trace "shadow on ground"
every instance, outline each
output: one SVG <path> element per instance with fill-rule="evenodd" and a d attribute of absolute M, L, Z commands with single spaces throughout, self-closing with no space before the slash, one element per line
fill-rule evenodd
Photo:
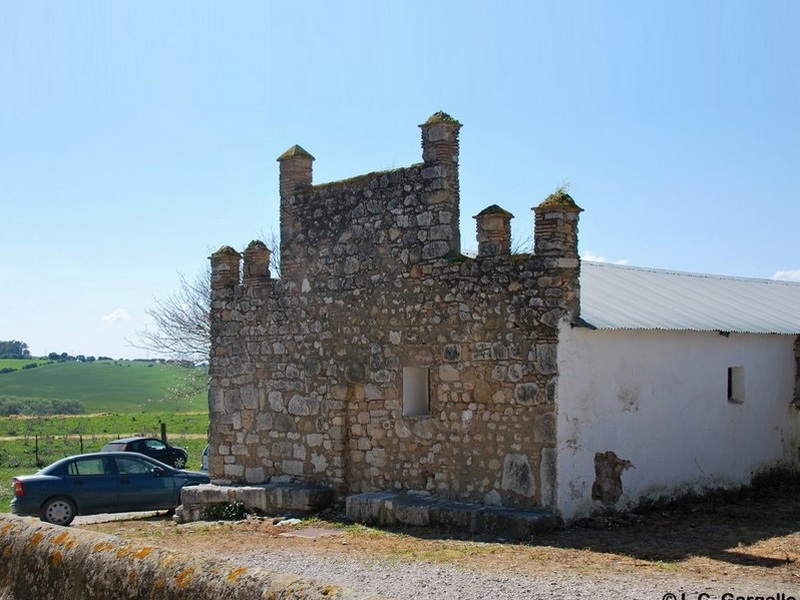
<path fill-rule="evenodd" d="M 764 481 L 753 487 L 733 492 L 719 491 L 700 497 L 688 497 L 672 502 L 645 507 L 626 515 L 611 515 L 599 516 L 550 533 L 543 533 L 525 542 L 529 545 L 579 550 L 619 555 L 656 563 L 674 563 L 692 557 L 703 557 L 733 565 L 768 568 L 786 566 L 800 559 L 800 477 L 781 476 Z M 495 536 L 475 536 L 448 530 L 432 530 L 420 528 L 404 528 L 396 530 L 423 539 L 445 539 L 499 541 Z"/>
<path fill-rule="evenodd" d="M 725 576 L 731 573 L 800 583 L 800 572 L 795 566 L 800 560 L 800 477 L 783 477 L 762 481 L 759 485 L 736 492 L 717 492 L 706 496 L 646 507 L 630 514 L 601 516 L 549 533 L 543 533 L 522 542 L 486 535 L 477 536 L 461 530 L 412 527 L 382 529 L 360 526 L 347 521 L 342 510 L 331 509 L 287 527 L 279 522 L 283 517 L 252 517 L 234 522 L 200 522 L 177 526 L 164 513 L 139 516 L 134 520 L 84 525 L 97 530 L 200 552 L 234 553 L 243 551 L 278 551 L 283 548 L 317 553 L 358 552 L 384 557 L 448 561 L 453 560 L 469 567 L 472 556 L 478 565 L 493 571 L 504 568 L 513 570 L 537 567 L 596 569 L 604 573 L 634 567 L 685 569 L 706 576 Z M 306 540 L 284 537 L 286 531 L 323 527 L 340 532 L 335 538 Z M 473 542 L 490 542 L 477 548 Z"/>

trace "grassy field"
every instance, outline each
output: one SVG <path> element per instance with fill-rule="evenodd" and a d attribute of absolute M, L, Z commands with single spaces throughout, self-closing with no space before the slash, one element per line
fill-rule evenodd
<path fill-rule="evenodd" d="M 167 425 L 168 435 L 205 434 L 208 426 L 208 412 L 165 412 L 115 413 L 66 416 L 27 417 L 0 417 L 0 438 L 10 437 L 55 436 L 71 435 L 102 436 L 160 435 L 160 427 L 162 422 Z M 2 448 L 0 441 L 0 453 Z"/>
<path fill-rule="evenodd" d="M 47 364 L 49 361 L 46 359 L 32 358 L 30 359 L 0 359 L 0 369 L 9 368 L 16 369 L 20 369 L 24 366 L 33 363 L 33 364 L 42 365 Z"/>
<path fill-rule="evenodd" d="M 187 398 L 180 398 L 182 391 L 204 376 L 205 369 L 188 369 L 154 362 L 134 361 L 96 361 L 92 363 L 69 362 L 45 364 L 34 369 L 22 370 L 0 375 L 0 396 L 43 399 L 76 400 L 82 403 L 88 413 L 107 412 L 128 412 L 201 411 L 207 409 L 207 397 L 204 390 Z M 18 368 L 32 361 L 16 360 Z"/>
<path fill-rule="evenodd" d="M 107 441 L 133 435 L 160 436 L 161 424 L 165 424 L 169 443 L 186 449 L 189 456 L 188 468 L 198 470 L 208 428 L 207 396 L 204 389 L 187 398 L 182 397 L 181 390 L 204 381 L 206 371 L 140 361 L 99 361 L 92 363 L 71 362 L 44 364 L 37 368 L 0 375 L 0 397 L 72 400 L 80 401 L 88 411 L 86 415 L 25 417 L 21 416 L 0 417 L 0 512 L 8 512 L 12 495 L 11 478 L 16 475 L 33 473 L 43 466 L 69 455 L 100 450 Z M 0 367 L 20 368 L 31 360 L 2 360 Z"/>

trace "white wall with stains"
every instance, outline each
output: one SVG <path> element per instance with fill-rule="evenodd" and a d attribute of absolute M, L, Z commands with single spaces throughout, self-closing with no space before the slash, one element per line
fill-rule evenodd
<path fill-rule="evenodd" d="M 558 351 L 556 511 L 568 521 L 607 507 L 621 510 L 635 506 L 640 498 L 667 496 L 691 490 L 748 483 L 752 475 L 774 464 L 798 464 L 800 417 L 792 406 L 795 378 L 794 336 L 732 333 L 727 337 L 715 332 L 619 331 L 572 328 L 567 324 L 562 326 Z M 605 503 L 592 498 L 596 454 L 604 460 L 616 455 L 621 491 L 600 480 L 596 486 L 597 493 L 606 497 Z M 743 367 L 745 398 L 740 404 L 728 401 L 728 367 Z"/>

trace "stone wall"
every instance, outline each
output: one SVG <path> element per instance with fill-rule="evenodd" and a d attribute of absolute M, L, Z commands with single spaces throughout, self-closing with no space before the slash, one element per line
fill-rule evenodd
<path fill-rule="evenodd" d="M 439 496 L 514 506 L 551 506 L 555 473 L 555 398 L 558 322 L 571 317 L 578 304 L 577 207 L 567 194 L 549 198 L 535 209 L 537 227 L 554 240 L 551 244 L 537 233 L 538 255 L 514 255 L 494 250 L 470 259 L 459 253 L 458 122 L 439 112 L 422 125 L 423 163 L 319 186 L 311 185 L 311 155 L 296 146 L 281 157 L 281 279 L 273 279 L 263 266 L 263 248 L 250 246 L 243 256 L 227 246 L 212 256 L 212 314 L 210 472 L 215 481 L 241 483 L 292 480 L 331 485 L 339 495 L 384 489 L 427 490 Z"/>
<path fill-rule="evenodd" d="M 139 543 L 132 543 L 117 537 L 74 528 L 69 529 L 42 523 L 33 519 L 1 515 L 0 523 L 0 600 L 78 600 L 120 598 L 172 600 L 238 600 L 287 598 L 313 600 L 379 600 L 379 596 L 311 581 L 258 568 L 240 566 L 211 558 L 204 559 Z"/>

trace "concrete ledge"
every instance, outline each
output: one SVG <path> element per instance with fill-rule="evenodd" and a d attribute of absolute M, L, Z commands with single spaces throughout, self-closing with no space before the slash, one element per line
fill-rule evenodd
<path fill-rule="evenodd" d="M 346 512 L 348 519 L 353 521 L 384 526 L 402 525 L 427 526 L 462 529 L 474 533 L 488 534 L 515 539 L 524 539 L 546 531 L 551 531 L 561 526 L 561 520 L 545 510 L 525 510 L 452 501 L 421 493 L 400 493 L 381 491 L 350 496 L 346 500 Z"/>
<path fill-rule="evenodd" d="M 379 596 L 358 592 L 332 585 L 326 585 L 263 569 L 222 564 L 218 561 L 191 557 L 156 547 L 132 543 L 113 536 L 83 530 L 57 527 L 33 519 L 1 515 L 0 520 L 0 600 L 82 600 L 90 598 L 158 598 L 162 600 L 241 600 L 291 598 L 298 600 L 379 600 Z"/>
<path fill-rule="evenodd" d="M 211 484 L 184 488 L 181 495 L 181 504 L 176 511 L 175 518 L 176 522 L 188 522 L 202 520 L 204 510 L 210 506 L 240 502 L 249 510 L 254 510 L 266 515 L 310 514 L 328 507 L 334 502 L 334 492 L 332 488 L 292 483 L 269 483 L 255 486 L 222 486 Z"/>

